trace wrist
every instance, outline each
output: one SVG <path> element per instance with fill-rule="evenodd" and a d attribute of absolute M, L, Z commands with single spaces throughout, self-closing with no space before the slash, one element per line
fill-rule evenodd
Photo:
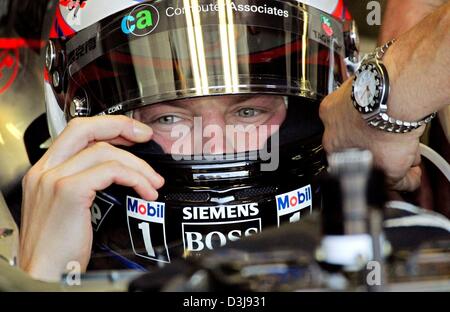
<path fill-rule="evenodd" d="M 396 86 L 397 91 L 402 89 L 394 82 L 398 80 L 400 71 L 395 62 L 390 62 L 389 55 L 387 61 L 387 66 L 383 60 L 389 49 L 397 40 L 393 39 L 378 48 L 372 53 L 366 56 L 360 67 L 356 72 L 353 82 L 352 95 L 353 104 L 370 126 L 386 132 L 399 133 L 405 133 L 419 128 L 428 123 L 435 117 L 436 113 L 424 115 L 425 117 L 417 118 L 411 116 L 421 116 L 415 109 L 414 100 L 407 100 L 409 94 L 400 92 L 395 93 L 397 97 L 400 101 L 395 101 L 395 97 L 391 93 L 392 86 Z M 400 118 L 395 116 L 406 116 Z"/>
<path fill-rule="evenodd" d="M 432 95 L 430 94 L 428 99 L 420 99 L 417 93 L 423 91 L 422 95 L 428 91 L 426 90 L 421 90 L 414 86 L 414 83 L 412 79 L 406 75 L 402 74 L 403 70 L 399 66 L 397 61 L 399 53 L 399 51 L 394 48 L 386 53 L 383 63 L 389 78 L 389 96 L 386 103 L 387 107 L 387 115 L 394 120 L 406 121 L 410 124 L 415 123 L 420 128 L 430 122 L 436 115 L 435 110 L 430 111 L 430 105 L 426 105 L 426 100 L 432 99 Z"/>
<path fill-rule="evenodd" d="M 401 75 L 403 62 L 398 61 L 400 55 L 402 55 L 401 49 L 402 49 L 401 43 L 395 42 L 384 56 L 383 63 L 389 75 L 389 97 L 387 103 L 388 109 L 387 114 L 395 119 L 404 120 L 409 120 L 411 121 L 418 120 L 424 117 L 420 115 L 419 111 L 409 108 L 408 110 L 408 105 L 404 105 L 409 102 L 408 99 L 409 90 L 402 85 L 399 81 L 402 79 Z"/>
<path fill-rule="evenodd" d="M 38 261 L 31 261 L 25 265 L 23 263 L 19 267 L 31 277 L 36 280 L 47 282 L 57 282 L 60 280 L 64 270 L 60 268 L 50 259 L 41 259 Z"/>

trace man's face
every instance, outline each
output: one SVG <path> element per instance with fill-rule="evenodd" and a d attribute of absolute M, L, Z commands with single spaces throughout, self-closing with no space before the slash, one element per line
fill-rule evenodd
<path fill-rule="evenodd" d="M 151 105 L 138 110 L 133 113 L 133 118 L 141 121 L 152 127 L 154 133 L 153 140 L 161 146 L 165 153 L 190 155 L 202 153 L 207 154 L 215 154 L 232 153 L 256 150 L 263 148 L 267 141 L 279 128 L 285 119 L 287 108 L 283 96 L 257 95 L 250 96 L 215 96 L 182 100 Z"/>

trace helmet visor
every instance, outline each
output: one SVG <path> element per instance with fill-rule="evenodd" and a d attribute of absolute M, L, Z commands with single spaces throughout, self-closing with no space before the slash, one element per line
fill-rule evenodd
<path fill-rule="evenodd" d="M 332 91 L 344 80 L 345 67 L 343 61 L 344 54 L 342 24 L 325 13 L 294 1 L 254 1 L 247 0 L 225 1 L 166 0 L 145 2 L 117 14 L 80 32 L 67 42 L 68 63 L 65 90 L 65 107 L 69 118 L 74 117 L 70 106 L 76 96 L 88 106 L 89 115 L 123 113 L 147 105 L 168 101 L 213 95 L 246 94 L 272 94 L 303 97 L 317 101 Z"/>

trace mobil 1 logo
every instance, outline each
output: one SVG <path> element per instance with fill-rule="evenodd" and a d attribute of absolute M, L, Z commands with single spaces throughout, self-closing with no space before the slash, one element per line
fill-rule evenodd
<path fill-rule="evenodd" d="M 306 186 L 298 189 L 287 193 L 276 196 L 277 218 L 278 227 L 284 223 L 292 223 L 300 221 L 302 215 L 306 214 L 310 214 L 312 211 L 312 197 L 311 184 Z"/>
<path fill-rule="evenodd" d="M 160 262 L 170 263 L 170 259 L 167 244 L 165 228 L 165 204 L 158 202 L 150 202 L 140 199 L 128 196 L 127 197 L 127 215 L 128 227 L 133 250 L 136 255 L 141 257 Z"/>

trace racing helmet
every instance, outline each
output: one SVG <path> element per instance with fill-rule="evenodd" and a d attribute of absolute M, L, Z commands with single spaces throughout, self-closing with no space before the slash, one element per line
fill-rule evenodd
<path fill-rule="evenodd" d="M 272 0 L 170 0 L 150 1 L 102 0 L 68 1 L 60 0 L 46 52 L 45 87 L 48 122 L 52 137 L 56 137 L 71 119 L 86 116 L 124 114 L 148 124 L 155 130 L 151 142 L 124 148 L 147 162 L 165 178 L 165 185 L 158 191 L 159 197 L 154 203 L 143 200 L 130 188 L 114 185 L 98 193 L 91 210 L 94 235 L 94 247 L 90 268 L 129 268 L 147 270 L 153 266 L 172 262 L 176 257 L 192 257 L 246 236 L 254 235 L 266 228 L 299 221 L 320 206 L 320 189 L 314 178 L 325 169 L 325 159 L 321 141 L 323 129 L 318 112 L 321 100 L 340 85 L 348 76 L 346 59 L 349 55 L 345 20 L 348 16 L 340 1 L 316 1 Z M 208 126 L 223 133 L 206 134 Z M 206 148 L 212 136 L 217 140 Z"/>

